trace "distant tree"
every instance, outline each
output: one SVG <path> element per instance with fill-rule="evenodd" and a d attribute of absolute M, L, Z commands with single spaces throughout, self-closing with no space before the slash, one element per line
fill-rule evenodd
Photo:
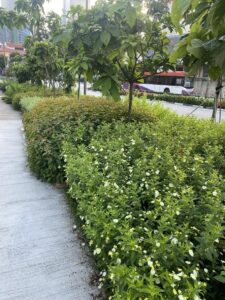
<path fill-rule="evenodd" d="M 35 40 L 40 41 L 45 37 L 46 33 L 44 14 L 44 6 L 45 0 L 16 0 L 15 7 L 15 9 L 20 16 L 21 20 L 26 20 L 26 25 L 27 25 L 32 36 L 34 41 Z"/>

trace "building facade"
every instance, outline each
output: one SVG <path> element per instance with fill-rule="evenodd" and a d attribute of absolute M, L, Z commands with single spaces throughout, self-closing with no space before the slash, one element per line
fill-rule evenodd
<path fill-rule="evenodd" d="M 74 6 L 79 5 L 85 8 L 86 8 L 86 0 L 64 0 L 63 4 L 63 8 L 64 12 L 67 12 L 70 8 L 73 4 Z"/>

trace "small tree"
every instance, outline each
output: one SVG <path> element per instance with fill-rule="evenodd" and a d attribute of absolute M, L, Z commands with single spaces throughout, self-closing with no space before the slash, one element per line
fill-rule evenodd
<path fill-rule="evenodd" d="M 168 49 L 169 41 L 166 36 L 166 32 L 162 32 L 162 23 L 153 19 L 150 15 L 142 11 L 142 1 L 118 0 L 112 3 L 107 1 L 100 1 L 96 7 L 80 17 L 74 23 L 73 38 L 71 42 L 74 52 L 74 54 L 77 58 L 75 63 L 79 64 L 79 58 L 78 53 L 82 50 L 84 54 L 81 59 L 80 66 L 83 62 L 85 56 L 85 72 L 88 79 L 93 81 L 93 77 L 98 78 L 95 85 L 101 88 L 104 95 L 111 96 L 115 99 L 119 99 L 119 91 L 122 83 L 126 82 L 129 83 L 129 102 L 128 117 L 131 118 L 131 114 L 133 97 L 133 84 L 144 79 L 146 72 L 150 72 L 152 75 L 167 70 L 172 67 L 170 62 L 169 64 Z"/>
<path fill-rule="evenodd" d="M 222 89 L 222 79 L 225 74 L 225 17 L 224 0 L 201 0 L 197 1 L 193 0 L 173 0 L 172 19 L 178 31 L 182 34 L 182 26 L 189 26 L 190 30 L 188 34 L 184 35 L 181 40 L 171 58 L 174 61 L 179 58 L 183 58 L 184 65 L 191 75 L 196 74 L 199 69 L 206 65 L 208 66 L 209 74 L 210 78 L 217 81 L 213 113 L 211 117 L 215 120 L 219 97 Z"/>

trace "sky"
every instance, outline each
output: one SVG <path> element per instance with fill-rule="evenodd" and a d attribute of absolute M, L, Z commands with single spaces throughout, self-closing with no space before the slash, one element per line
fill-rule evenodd
<path fill-rule="evenodd" d="M 47 12 L 52 11 L 53 11 L 59 14 L 62 14 L 63 2 L 63 0 L 51 0 L 47 3 L 46 1 L 45 8 Z M 95 0 L 90 0 L 91 5 L 93 5 L 95 2 Z"/>

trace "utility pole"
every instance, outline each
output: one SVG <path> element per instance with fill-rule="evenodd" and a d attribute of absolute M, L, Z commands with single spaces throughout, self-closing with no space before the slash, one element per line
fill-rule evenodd
<path fill-rule="evenodd" d="M 84 79 L 84 95 L 88 94 L 87 93 L 87 82 L 85 77 Z M 88 11 L 89 7 L 89 0 L 86 0 L 86 11 Z"/>

